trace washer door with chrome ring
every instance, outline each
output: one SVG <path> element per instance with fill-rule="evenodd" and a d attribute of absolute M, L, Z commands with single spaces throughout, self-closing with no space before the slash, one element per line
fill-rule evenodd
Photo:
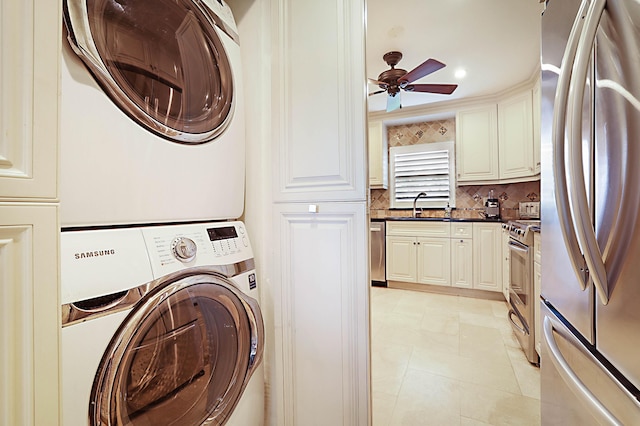
<path fill-rule="evenodd" d="M 239 400 L 254 369 L 261 361 L 264 332 L 261 313 L 256 301 L 240 292 L 229 280 L 216 274 L 201 274 L 182 277 L 154 288 L 129 314 L 112 339 L 100 363 L 91 394 L 89 411 L 90 425 L 179 425 L 224 424 Z"/>
<path fill-rule="evenodd" d="M 172 141 L 188 144 L 198 144 L 212 140 L 223 132 L 232 118 L 234 105 L 234 91 L 232 70 L 222 42 L 215 26 L 214 14 L 203 2 L 194 0 L 64 0 L 64 15 L 69 41 L 74 51 L 83 61 L 100 86 L 118 107 L 136 122 L 154 133 Z"/>

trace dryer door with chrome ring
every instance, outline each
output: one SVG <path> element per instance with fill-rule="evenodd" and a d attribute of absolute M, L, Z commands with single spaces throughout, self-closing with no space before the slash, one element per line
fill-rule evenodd
<path fill-rule="evenodd" d="M 261 361 L 264 332 L 261 313 L 256 301 L 240 292 L 229 280 L 216 274 L 189 275 L 161 285 L 145 296 L 124 321 L 111 341 L 101 361 L 91 393 L 89 413 L 91 425 L 179 425 L 224 424 L 234 409 L 254 369 Z"/>
<path fill-rule="evenodd" d="M 224 131 L 233 116 L 234 100 L 234 84 L 230 63 L 216 28 L 220 21 L 202 0 L 64 0 L 64 14 L 69 42 L 74 51 L 82 60 L 100 86 L 121 110 L 143 127 L 167 139 L 181 143 L 198 144 L 212 140 Z"/>

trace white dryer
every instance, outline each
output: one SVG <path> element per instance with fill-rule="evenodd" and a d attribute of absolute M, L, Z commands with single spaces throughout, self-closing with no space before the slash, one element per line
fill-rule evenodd
<path fill-rule="evenodd" d="M 89 425 L 229 425 L 240 426 L 264 424 L 264 375 L 261 361 L 264 347 L 264 330 L 260 308 L 257 301 L 257 284 L 251 247 L 242 222 L 218 222 L 214 223 L 63 232 L 61 237 L 62 275 L 62 411 L 64 426 Z"/>
<path fill-rule="evenodd" d="M 62 227 L 220 220 L 240 218 L 244 207 L 245 159 L 245 121 L 240 48 L 236 25 L 230 8 L 221 0 L 63 0 L 66 39 L 63 43 L 61 74 L 61 129 L 60 206 Z"/>

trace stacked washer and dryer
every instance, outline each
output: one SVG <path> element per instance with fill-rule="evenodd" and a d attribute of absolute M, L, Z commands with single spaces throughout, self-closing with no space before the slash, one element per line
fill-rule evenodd
<path fill-rule="evenodd" d="M 264 333 L 252 248 L 244 224 L 236 220 L 243 213 L 245 164 L 244 115 L 239 39 L 233 15 L 223 0 L 63 0 L 66 38 L 62 54 L 60 203 L 61 221 L 62 387 L 64 425 L 262 425 L 264 417 L 264 378 L 262 360 Z"/>

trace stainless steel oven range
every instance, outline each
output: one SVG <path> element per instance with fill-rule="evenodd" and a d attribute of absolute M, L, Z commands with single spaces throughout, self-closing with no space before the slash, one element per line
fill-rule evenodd
<path fill-rule="evenodd" d="M 540 220 L 522 220 L 518 221 L 510 221 L 507 226 L 509 231 L 509 264 L 510 268 L 509 287 L 509 297 L 510 309 L 508 315 L 513 330 L 529 362 L 539 365 L 539 357 L 535 349 L 535 337 L 534 332 L 535 326 L 534 307 L 537 302 L 534 298 L 533 270 L 534 266 L 533 227 L 540 226 Z"/>

